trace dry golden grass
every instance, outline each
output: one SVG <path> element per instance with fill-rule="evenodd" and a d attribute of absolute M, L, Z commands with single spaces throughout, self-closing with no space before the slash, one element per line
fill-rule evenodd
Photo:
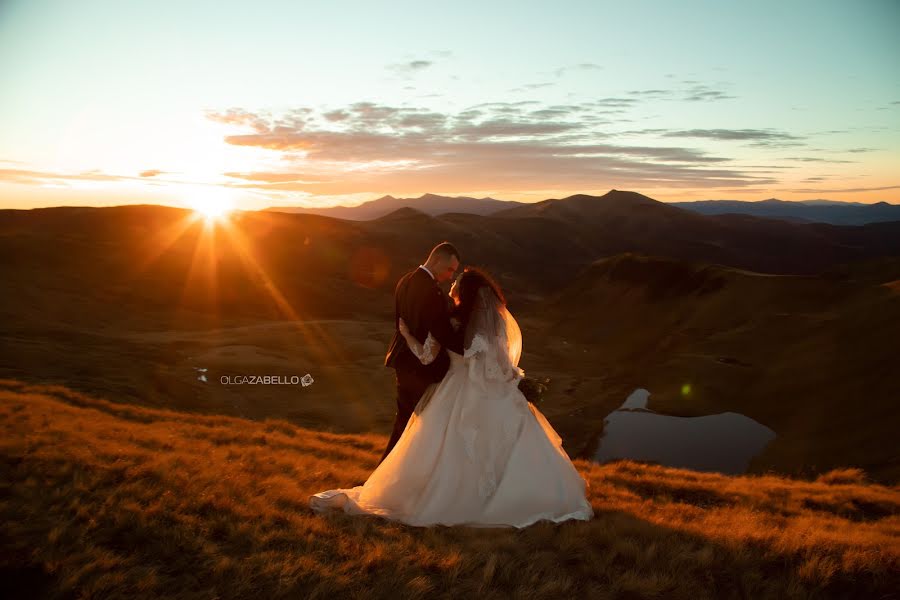
<path fill-rule="evenodd" d="M 338 435 L 302 429 L 281 421 L 258 422 L 228 417 L 202 416 L 113 403 L 52 386 L 32 386 L 0 379 L 2 564 L 5 591 L 25 597 L 152 598 L 483 597 L 487 598 L 634 597 L 697 598 L 822 597 L 884 598 L 900 588 L 900 489 L 867 483 L 860 470 L 833 471 L 812 482 L 775 476 L 732 477 L 623 462 L 600 466 L 580 460 L 575 464 L 588 480 L 595 517 L 591 522 L 540 523 L 526 529 L 415 528 L 370 517 L 313 514 L 306 505 L 308 494 L 365 479 L 375 466 L 386 438 L 378 435 Z"/>

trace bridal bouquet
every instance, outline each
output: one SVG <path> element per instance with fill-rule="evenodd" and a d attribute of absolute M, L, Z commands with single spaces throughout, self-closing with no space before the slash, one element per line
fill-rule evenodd
<path fill-rule="evenodd" d="M 548 388 L 550 377 L 540 378 L 535 378 L 526 376 L 519 381 L 518 388 L 529 402 L 536 404 L 542 401 L 543 395 Z"/>

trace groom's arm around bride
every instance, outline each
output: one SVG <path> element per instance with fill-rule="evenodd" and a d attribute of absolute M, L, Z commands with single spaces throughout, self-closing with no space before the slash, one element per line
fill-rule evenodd
<path fill-rule="evenodd" d="M 440 381 L 445 373 L 449 364 L 449 358 L 443 348 L 463 354 L 463 332 L 455 329 L 450 322 L 449 299 L 439 286 L 439 282 L 451 279 L 459 263 L 458 255 L 452 245 L 445 242 L 435 247 L 425 264 L 402 276 L 395 289 L 395 308 L 394 333 L 385 358 L 384 365 L 398 370 L 398 375 L 403 371 L 413 371 L 428 379 L 429 383 Z M 399 330 L 399 318 L 404 320 L 415 338 L 423 344 L 429 332 L 441 345 L 442 349 L 436 359 L 429 365 L 422 365 L 409 349 Z M 446 258 L 440 261 L 440 253 L 445 245 L 450 247 L 452 262 Z"/>
<path fill-rule="evenodd" d="M 385 358 L 384 365 L 395 369 L 397 381 L 397 415 L 391 437 L 382 459 L 386 457 L 401 435 L 415 407 L 428 385 L 441 381 L 448 369 L 450 361 L 447 349 L 463 354 L 463 332 L 455 330 L 451 323 L 447 297 L 438 284 L 452 278 L 459 265 L 459 253 L 451 243 L 443 242 L 433 249 L 425 263 L 402 277 L 395 288 L 395 330 Z M 416 340 L 424 342 L 429 332 L 442 345 L 434 361 L 424 366 L 409 348 L 399 330 L 399 320 L 401 316 Z"/>

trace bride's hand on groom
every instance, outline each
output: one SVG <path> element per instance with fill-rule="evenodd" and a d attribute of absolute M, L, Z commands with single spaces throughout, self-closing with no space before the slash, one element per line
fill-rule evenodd
<path fill-rule="evenodd" d="M 401 334 L 405 336 L 410 334 L 408 327 L 402 318 L 402 316 L 399 320 L 399 322 L 398 327 Z"/>

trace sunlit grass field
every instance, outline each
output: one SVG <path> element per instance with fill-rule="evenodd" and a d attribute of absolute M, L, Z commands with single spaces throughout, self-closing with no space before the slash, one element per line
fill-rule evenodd
<path fill-rule="evenodd" d="M 387 439 L 379 435 L 342 435 L 303 429 L 282 421 L 261 421 L 160 410 L 112 402 L 52 386 L 30 386 L 14 380 L 0 380 L 1 471 L 0 487 L 1 567 L 5 591 L 14 597 L 83 598 L 314 598 L 480 597 L 489 598 L 634 597 L 689 598 L 836 597 L 887 598 L 900 588 L 900 489 L 868 483 L 860 470 L 832 471 L 811 482 L 769 475 L 731 477 L 625 462 L 601 465 L 579 460 L 574 463 L 587 480 L 595 517 L 591 522 L 540 523 L 525 529 L 415 528 L 370 517 L 313 514 L 306 504 L 308 494 L 365 480 L 375 466 Z"/>

